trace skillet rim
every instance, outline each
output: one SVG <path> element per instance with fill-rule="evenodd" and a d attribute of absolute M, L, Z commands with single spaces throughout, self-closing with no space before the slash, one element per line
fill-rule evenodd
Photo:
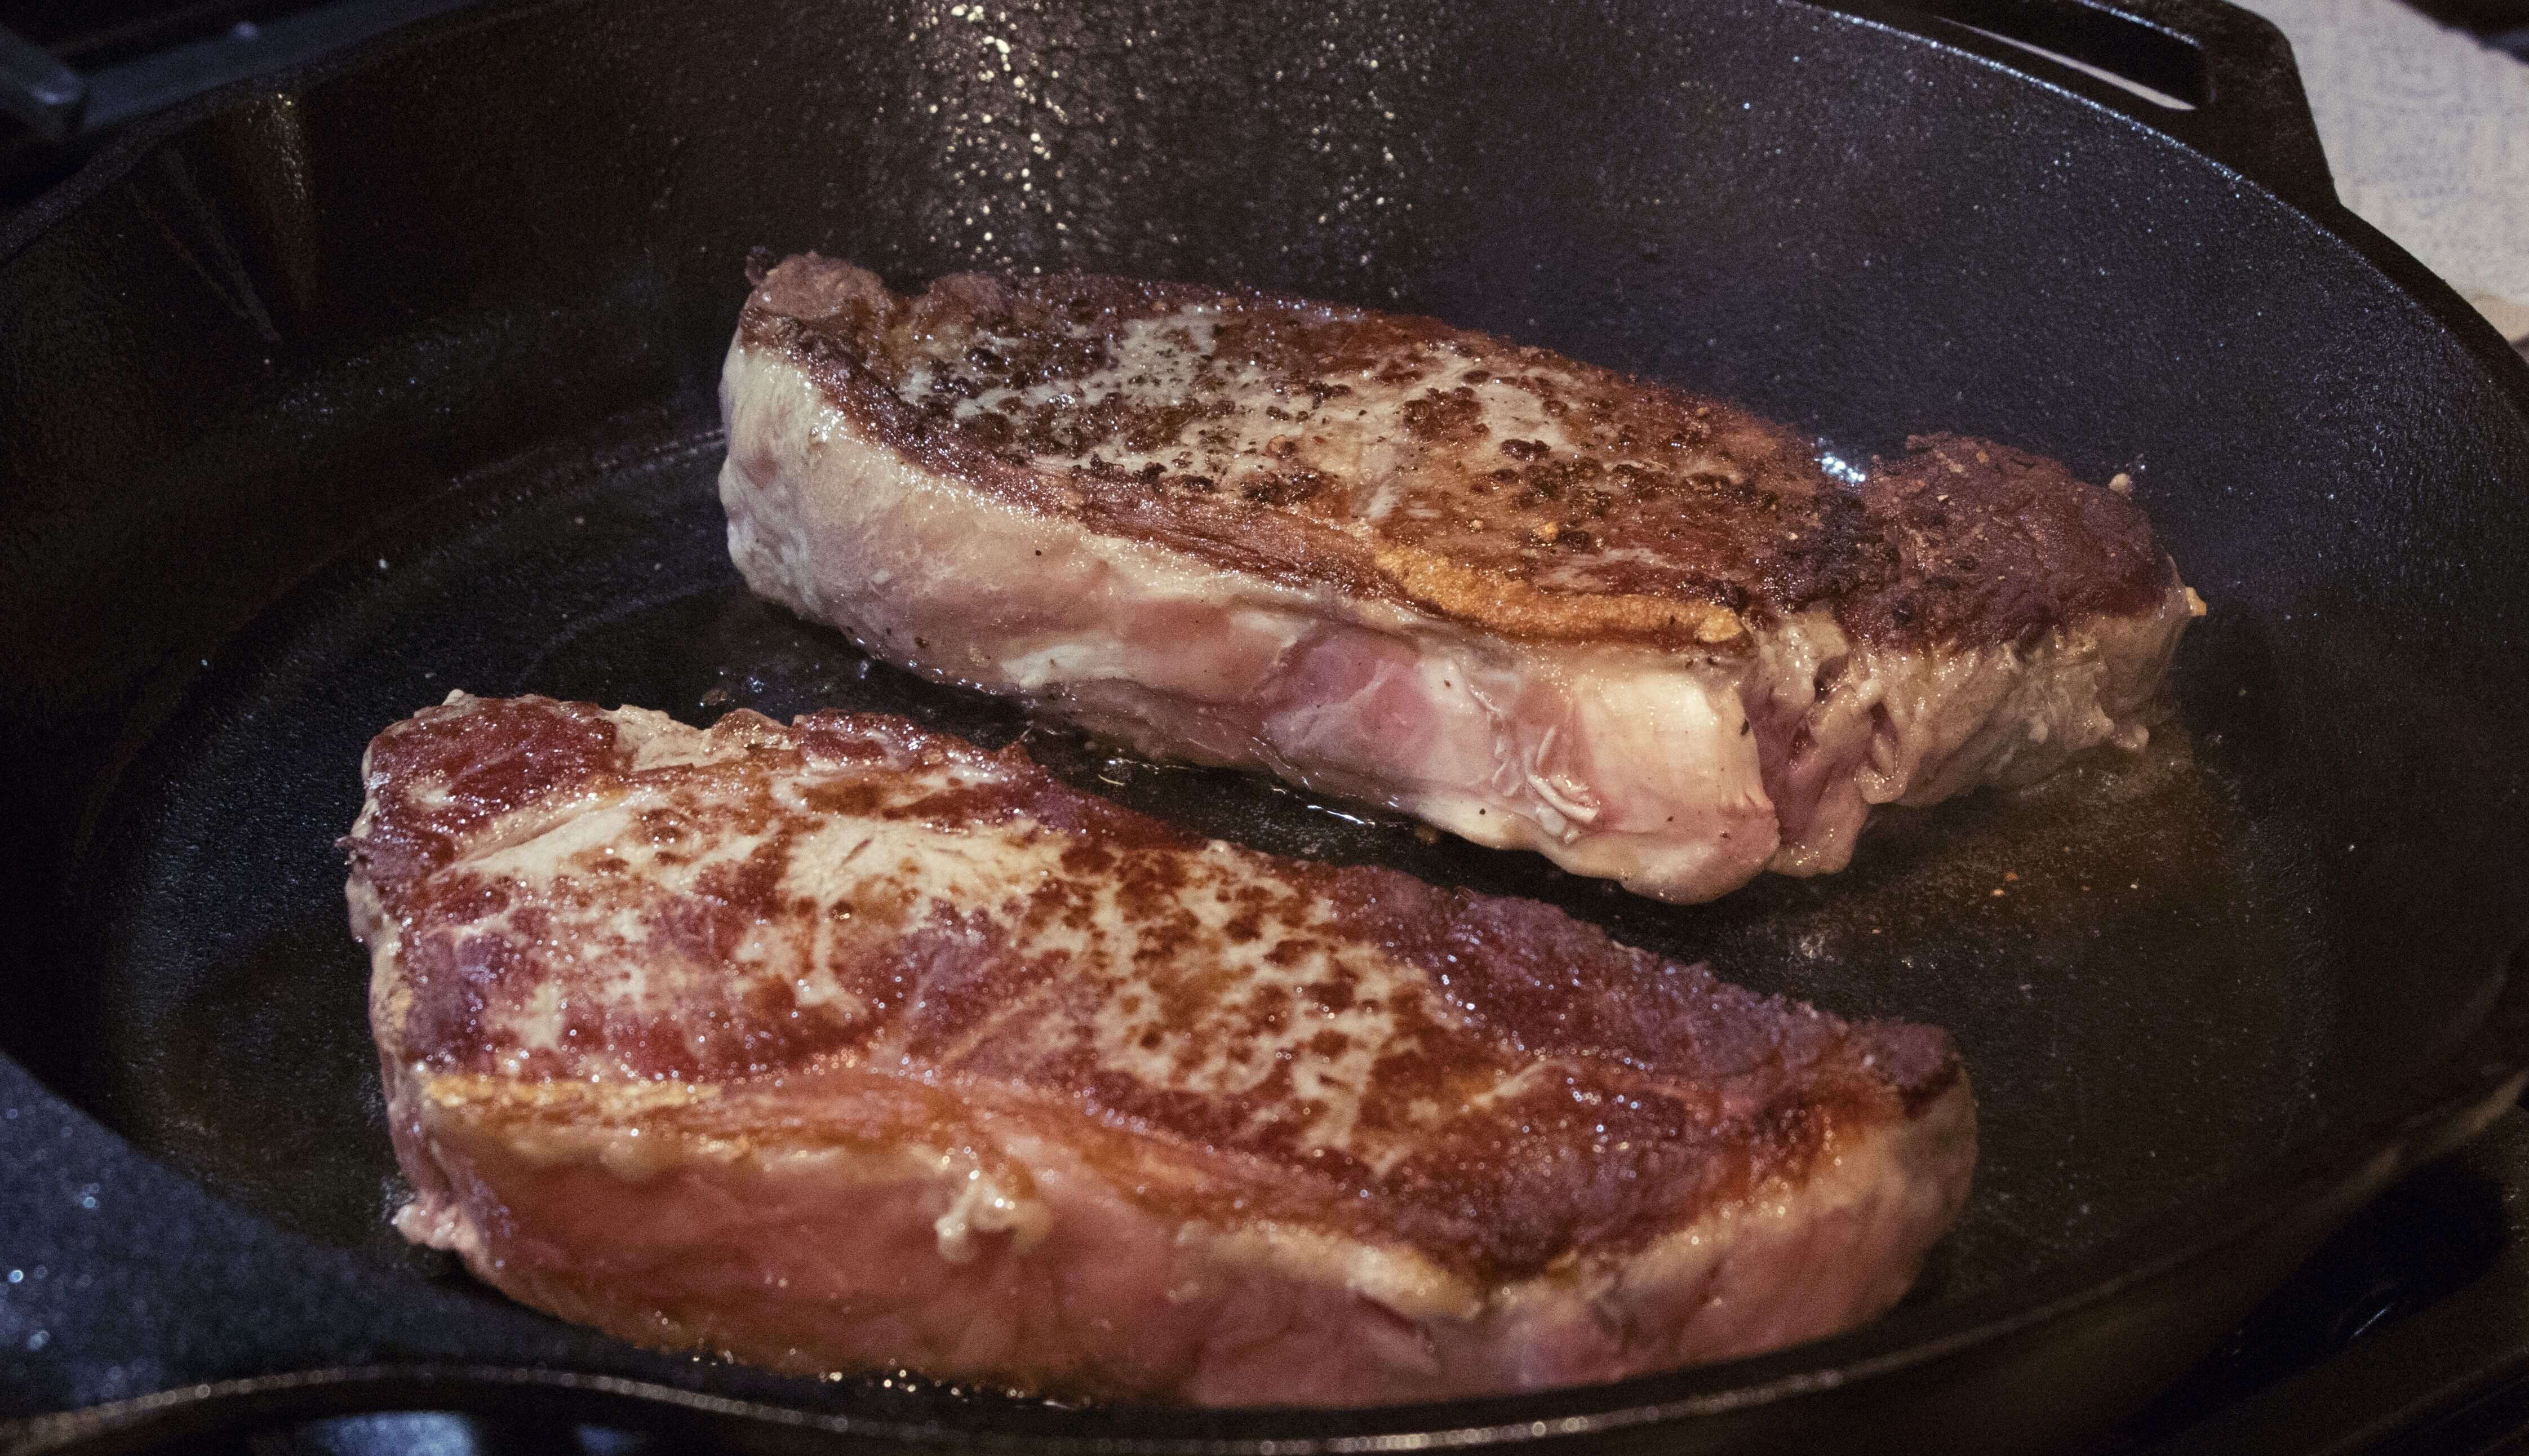
<path fill-rule="evenodd" d="M 2387 1111 L 2366 1120 L 2320 1122 L 2267 1162 L 2035 1278 L 1937 1307 L 1903 1309 L 1851 1332 L 1788 1350 L 1596 1386 L 1352 1411 L 1118 1407 L 1060 1413 L 1056 1430 L 1038 1413 L 978 1412 L 953 1427 L 868 1419 L 646 1380 L 565 1369 L 433 1362 L 323 1367 L 190 1385 L 30 1419 L 13 1436 L 28 1451 L 115 1447 L 251 1416 L 268 1420 L 411 1405 L 376 1397 L 439 1391 L 473 1409 L 483 1397 L 533 1391 L 614 1411 L 675 1409 L 691 1417 L 907 1443 L 1101 1452 L 1337 1451 L 1505 1445 L 1527 1440 L 1606 1434 L 1790 1401 L 1989 1350 L 2012 1335 L 2053 1325 L 2234 1249 L 2333 1202 L 2320 1234 L 2401 1172 L 2455 1147 L 2511 1105 L 2529 1082 L 2529 940 L 2505 961 L 2480 1021 L 2436 1062 L 2395 1087 Z M 2454 343 L 2529 422 L 2529 362 L 2446 283 L 2334 197 L 2299 196 L 2155 124 L 2123 89 L 1937 15 L 1870 0 L 1776 0 L 1982 62 L 2009 81 L 2053 91 L 2203 162 L 2349 249 Z M 126 177 L 163 144 L 207 119 L 275 92 L 296 92 L 456 36 L 595 0 L 492 0 L 381 36 L 302 67 L 235 83 L 169 110 L 114 139 L 0 228 L 0 268 Z M 39 1095 L 137 1159 L 268 1229 L 279 1226 L 143 1154 L 30 1075 Z M 1239 1427 L 1238 1434 L 1161 1434 L 1193 1426 Z"/>

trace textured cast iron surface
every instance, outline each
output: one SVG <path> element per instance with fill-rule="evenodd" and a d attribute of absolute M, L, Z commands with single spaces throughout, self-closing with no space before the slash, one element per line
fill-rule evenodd
<path fill-rule="evenodd" d="M 0 1046 L 80 1111 L 0 1061 L 0 1401 L 41 1410 L 300 1364 L 409 1356 L 570 1365 L 885 1418 L 1089 1432 L 1258 1435 L 1546 1419 L 1725 1395 L 1866 1359 L 1918 1357 L 2124 1273 L 2133 1282 L 2029 1339 L 1782 1405 L 1769 1431 L 1869 1429 L 1907 1408 L 2012 1440 L 2094 1422 L 2200 1350 L 2346 1207 L 2450 1122 L 2413 1087 L 2485 1014 L 2529 914 L 2529 816 L 2516 705 L 2528 695 L 2529 375 L 2343 237 L 2161 135 L 1956 49 L 1788 0 L 1719 0 L 1699 7 L 1374 4 L 1336 11 L 926 5 L 535 7 L 207 120 L 154 146 L 0 265 L 0 641 L 7 938 Z M 726 706 L 892 705 L 992 741 L 1020 729 L 1005 709 L 913 684 L 743 596 L 719 547 L 710 389 L 755 243 L 851 255 L 906 284 L 957 266 L 1068 266 L 1265 286 L 1426 312 L 1748 401 L 1857 460 L 1920 428 L 1967 429 L 2058 455 L 2093 477 L 2125 468 L 2214 612 L 2187 639 L 2175 728 L 2144 761 L 1885 823 L 1848 875 L 1670 909 L 1221 776 L 1111 763 L 1058 735 L 1043 751 L 1076 781 L 1247 841 L 1558 899 L 1629 938 L 1836 1007 L 1937 1021 L 1958 1032 L 1986 1104 L 1987 1156 L 1964 1224 L 1894 1321 L 1814 1350 L 1626 1387 L 1416 1416 L 1249 1419 L 1070 1415 L 859 1381 L 819 1388 L 644 1357 L 484 1297 L 382 1231 L 392 1188 L 332 840 L 357 806 L 357 749 L 376 728 L 458 686 L 646 703 L 701 722 Z M 2294 1141 L 2411 1105 L 2433 1115 L 2296 1166 Z M 2282 1214 L 2257 1240 L 2158 1268 L 2260 1207 Z M 1713 1444 L 1763 1427 L 1698 1425 Z"/>

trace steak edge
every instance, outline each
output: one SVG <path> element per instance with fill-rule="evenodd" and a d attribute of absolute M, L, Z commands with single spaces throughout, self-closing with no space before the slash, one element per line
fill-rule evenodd
<path fill-rule="evenodd" d="M 1431 321 L 1256 294 L 1075 275 L 1010 280 L 956 274 L 905 297 L 863 270 L 809 253 L 770 269 L 744 307 L 721 386 L 729 452 L 719 481 L 732 559 L 753 590 L 906 668 L 1024 700 L 1157 756 L 1266 770 L 1316 790 L 1390 806 L 1484 845 L 1539 850 L 1564 867 L 1668 900 L 1706 900 L 1767 870 L 1805 875 L 1842 869 L 1873 805 L 1926 805 L 1981 783 L 2025 783 L 2099 743 L 2140 746 L 2148 707 L 2196 601 L 2125 495 L 2076 481 L 2057 463 L 1986 441 L 1929 436 L 1854 486 L 1835 481 L 1791 432 L 1728 405 Z"/>
<path fill-rule="evenodd" d="M 398 1226 L 522 1301 L 649 1346 L 713 1351 L 801 1374 L 890 1368 L 1065 1394 L 1223 1404 L 1369 1404 L 1588 1382 L 1773 1348 L 1844 1329 L 1894 1303 L 1964 1200 L 1975 1152 L 1973 1099 L 1947 1036 L 1919 1025 L 1847 1022 L 1635 949 L 1538 903 L 1439 890 L 1385 869 L 1316 866 L 1204 840 L 1061 785 L 1014 750 L 995 755 L 885 717 L 815 713 L 786 728 L 743 710 L 701 731 L 644 710 L 457 695 L 381 732 L 363 763 L 367 801 L 348 839 L 351 925 L 372 954 L 371 1009 L 397 1155 L 415 1191 Z"/>

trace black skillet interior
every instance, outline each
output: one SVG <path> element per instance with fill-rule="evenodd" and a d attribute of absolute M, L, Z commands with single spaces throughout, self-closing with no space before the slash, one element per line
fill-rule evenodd
<path fill-rule="evenodd" d="M 2515 705 L 2529 694 L 2529 378 L 2481 325 L 2311 188 L 2306 130 L 2267 136 L 2237 51 L 2136 30 L 2143 78 L 2206 104 L 2137 126 L 2077 79 L 2039 85 L 1965 32 L 1773 0 L 1684 7 L 1373 4 L 1331 11 L 942 4 L 530 6 L 444 25 L 357 69 L 242 102 L 107 159 L 1 267 L 7 747 L 18 769 L 0 1045 L 77 1109 L 235 1208 L 203 1202 L 11 1081 L 69 1140 L 17 1186 L 89 1206 L 0 1226 L 0 1258 L 113 1296 L 0 1290 L 0 1346 L 31 1410 L 319 1363 L 414 1356 L 593 1368 L 856 1416 L 1051 1434 L 1302 1435 L 1635 1411 L 1922 1353 L 2196 1249 L 2182 1215 L 2308 1200 L 2306 1214 L 2189 1265 L 2199 1303 L 2128 1291 L 2124 1314 L 2167 1328 L 2092 1352 L 2124 1372 L 2075 1372 L 2081 1334 L 2036 1386 L 2055 1410 L 1983 1417 L 2018 1436 L 2092 1420 L 2184 1359 L 2395 1160 L 2318 1167 L 2282 1150 L 2402 1112 L 2427 1114 L 2362 1151 L 2432 1147 L 2455 1117 L 2449 1057 L 2480 1046 L 2529 911 L 2529 813 Z M 1039 753 L 1082 784 L 1246 842 L 1553 899 L 1630 939 L 1846 1011 L 1931 1020 L 1959 1035 L 1985 1109 L 1977 1193 L 1905 1311 L 1878 1329 L 1781 1358 L 1597 1392 L 1384 1418 L 1218 1417 L 1175 1427 L 862 1380 L 819 1387 L 648 1359 L 479 1297 L 383 1227 L 395 1190 L 332 840 L 356 811 L 358 750 L 375 728 L 457 687 L 651 704 L 699 723 L 727 708 L 888 707 L 996 743 L 1025 728 L 1003 707 L 914 682 L 745 596 L 721 550 L 713 383 L 752 244 L 853 256 L 906 284 L 954 267 L 1072 267 L 1257 285 L 1429 313 L 1751 403 L 1857 463 L 1919 428 L 1974 431 L 2057 455 L 2095 479 L 2125 469 L 2213 611 L 2180 656 L 2174 722 L 2138 762 L 2091 762 L 2037 789 L 1887 818 L 1843 877 L 1765 883 L 1711 907 L 1668 908 L 1235 777 L 1125 762 L 1038 729 Z M 220 1260 L 294 1314 L 167 1316 Z M 2163 132 L 2273 171 L 2304 212 Z M 2038 34 L 2075 49 L 2100 13 L 2067 1 Z M 2157 0 L 2200 38 L 2237 13 Z"/>

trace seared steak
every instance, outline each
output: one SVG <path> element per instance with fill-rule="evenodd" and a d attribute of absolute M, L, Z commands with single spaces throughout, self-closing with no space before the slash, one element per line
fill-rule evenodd
<path fill-rule="evenodd" d="M 382 732 L 365 760 L 366 805 L 350 836 L 351 923 L 374 956 L 371 1007 L 398 1155 L 416 1191 L 399 1225 L 521 1300 L 649 1345 L 716 1350 L 799 1373 L 890 1366 L 1048 1391 L 1218 1403 L 1371 1403 L 1599 1380 L 1822 1336 L 1887 1308 L 1962 1203 L 1974 1154 L 1973 1102 L 1947 1037 L 1925 1026 L 1846 1022 L 1622 945 L 1541 904 L 1440 890 L 1390 871 L 1302 864 L 1202 839 L 1060 785 L 1016 751 L 993 754 L 889 718 L 818 713 L 785 728 L 740 710 L 704 732 L 644 710 L 457 696 Z"/>
<path fill-rule="evenodd" d="M 1527 848 L 1663 899 L 1708 899 L 1768 869 L 1805 875 L 1843 868 L 1872 804 L 1927 804 L 1981 782 L 2025 782 L 2100 742 L 2140 745 L 2144 712 L 2195 602 L 2131 503 L 2046 460 L 1988 442 L 1934 436 L 1852 485 L 1830 478 L 1801 440 L 1740 409 L 1434 322 L 1260 295 L 1093 277 L 943 278 L 920 297 L 896 297 L 866 271 L 809 254 L 773 268 L 746 303 L 723 378 L 729 452 L 721 479 L 732 557 L 754 590 L 901 665 L 1029 701 L 1156 754 L 1267 769 L 1318 790 L 1388 804 L 1483 844 Z"/>

